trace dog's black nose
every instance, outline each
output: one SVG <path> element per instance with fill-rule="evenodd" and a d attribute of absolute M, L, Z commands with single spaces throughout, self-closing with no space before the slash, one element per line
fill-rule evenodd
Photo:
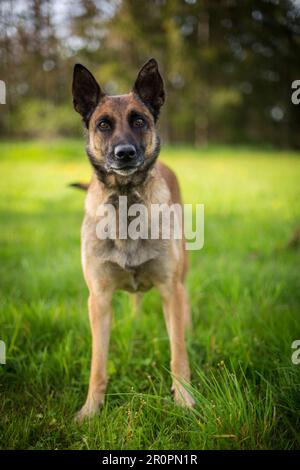
<path fill-rule="evenodd" d="M 124 144 L 126 145 L 121 144 L 123 145 L 117 145 L 114 150 L 114 154 L 116 158 L 120 160 L 125 159 L 134 159 L 136 156 L 136 150 L 134 146 L 129 144 Z"/>

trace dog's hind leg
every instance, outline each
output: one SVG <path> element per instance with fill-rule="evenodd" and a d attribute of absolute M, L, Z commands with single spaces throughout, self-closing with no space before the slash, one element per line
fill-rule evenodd
<path fill-rule="evenodd" d="M 185 385 L 189 385 L 190 381 L 190 373 L 188 357 L 185 342 L 186 312 L 185 310 L 187 297 L 184 286 L 180 281 L 176 281 L 170 286 L 161 286 L 160 291 L 162 296 L 164 313 L 168 332 L 170 340 L 171 358 L 171 370 L 173 381 L 172 389 L 174 392 L 174 399 L 179 405 L 190 407 L 194 405 L 194 399 L 186 389 Z"/>
<path fill-rule="evenodd" d="M 89 316 L 92 335 L 92 353 L 91 368 L 88 395 L 85 404 L 76 416 L 76 421 L 81 421 L 85 418 L 94 416 L 98 411 L 104 400 L 104 396 L 107 384 L 107 374 L 106 367 L 109 343 L 112 314 L 112 308 L 111 303 L 112 297 L 112 293 L 108 292 L 94 293 L 90 293 L 88 304 L 89 310 Z"/>
<path fill-rule="evenodd" d="M 134 294 L 131 296 L 132 308 L 134 315 L 137 315 L 140 311 L 141 304 L 143 296 L 143 293 L 137 292 L 139 293 Z"/>

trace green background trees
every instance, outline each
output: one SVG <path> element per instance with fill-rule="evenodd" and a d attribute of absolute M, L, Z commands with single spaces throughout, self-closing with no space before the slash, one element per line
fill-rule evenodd
<path fill-rule="evenodd" d="M 160 123 L 162 136 L 166 141 L 199 144 L 218 141 L 225 142 L 269 143 L 280 146 L 299 147 L 300 138 L 297 128 L 300 115 L 299 108 L 291 103 L 291 82 L 300 78 L 299 54 L 300 50 L 300 8 L 296 1 L 236 1 L 210 2 L 202 0 L 76 0 L 69 3 L 56 0 L 2 0 L 0 7 L 1 32 L 0 37 L 0 78 L 6 81 L 8 90 L 7 105 L 0 111 L 0 135 L 29 136 L 78 135 L 80 129 L 77 117 L 72 110 L 70 88 L 73 63 L 80 62 L 90 68 L 108 93 L 122 93 L 131 88 L 137 70 L 151 55 L 157 58 L 165 79 L 168 99 Z"/>

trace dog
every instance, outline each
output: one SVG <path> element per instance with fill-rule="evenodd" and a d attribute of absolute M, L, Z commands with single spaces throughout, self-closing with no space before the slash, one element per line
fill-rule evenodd
<path fill-rule="evenodd" d="M 81 247 L 83 274 L 89 290 L 88 307 L 92 338 L 92 354 L 89 386 L 86 401 L 77 415 L 79 421 L 95 415 L 103 403 L 107 384 L 107 373 L 106 369 L 112 316 L 112 297 L 115 290 L 122 289 L 131 292 L 142 292 L 156 286 L 161 295 L 165 320 L 170 341 L 172 390 L 175 402 L 182 406 L 191 407 L 195 401 L 185 386 L 190 383 L 190 371 L 185 342 L 185 330 L 189 322 L 189 306 L 187 292 L 184 284 L 187 270 L 187 256 L 184 239 L 122 239 L 118 236 L 114 239 L 100 239 L 97 235 L 97 208 L 102 204 L 110 203 L 119 211 L 118 197 L 126 195 L 129 206 L 140 201 L 148 208 L 153 204 L 181 204 L 180 189 L 175 175 L 168 167 L 157 161 L 160 149 L 160 141 L 156 128 L 160 109 L 165 100 L 164 84 L 155 59 L 150 59 L 139 71 L 132 90 L 127 94 L 112 96 L 105 94 L 91 73 L 82 64 L 76 64 L 74 68 L 72 89 L 74 109 L 81 115 L 87 135 L 86 151 L 93 169 L 91 184 L 82 187 L 87 190 L 84 218 L 81 233 Z"/>

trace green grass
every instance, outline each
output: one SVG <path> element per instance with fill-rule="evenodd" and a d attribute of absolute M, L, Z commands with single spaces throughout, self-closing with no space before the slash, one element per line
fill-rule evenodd
<path fill-rule="evenodd" d="M 185 203 L 205 203 L 205 246 L 200 252 L 191 252 L 188 285 L 192 307 L 193 328 L 188 340 L 193 386 L 197 404 L 194 411 L 188 412 L 173 405 L 170 395 L 169 348 L 158 293 L 150 291 L 144 298 L 141 313 L 134 315 L 128 295 L 122 292 L 114 298 L 115 311 L 108 367 L 110 378 L 106 403 L 99 417 L 79 426 L 74 424 L 73 415 L 84 402 L 89 377 L 90 337 L 86 305 L 87 293 L 80 267 L 80 227 L 83 211 L 84 193 L 66 187 L 69 182 L 89 179 L 90 171 L 83 149 L 84 141 L 59 141 L 55 142 L 1 143 L 0 148 L 1 191 L 0 338 L 7 344 L 7 365 L 0 365 L 0 448 L 141 449 L 283 449 L 300 448 L 300 367 L 291 363 L 291 342 L 300 338 L 300 249 L 286 246 L 300 220 L 300 159 L 298 154 L 265 149 L 210 147 L 202 149 L 183 148 L 165 148 L 161 158 L 175 169 L 180 179 Z"/>

